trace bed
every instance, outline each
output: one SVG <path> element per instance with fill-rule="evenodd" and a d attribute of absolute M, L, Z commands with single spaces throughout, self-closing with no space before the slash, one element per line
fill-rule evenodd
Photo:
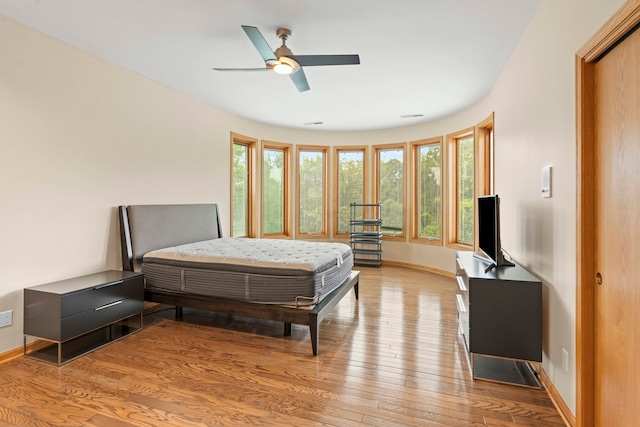
<path fill-rule="evenodd" d="M 182 306 L 235 315 L 284 322 L 284 336 L 291 335 L 291 324 L 309 325 L 313 355 L 318 355 L 320 324 L 335 305 L 353 288 L 357 300 L 358 294 L 359 273 L 352 270 L 353 255 L 348 245 L 328 242 L 309 242 L 298 240 L 252 239 L 223 237 L 217 204 L 184 204 L 180 205 L 141 205 L 119 206 L 119 214 L 123 270 L 143 272 L 145 277 L 145 301 L 176 306 L 176 317 L 182 318 Z"/>

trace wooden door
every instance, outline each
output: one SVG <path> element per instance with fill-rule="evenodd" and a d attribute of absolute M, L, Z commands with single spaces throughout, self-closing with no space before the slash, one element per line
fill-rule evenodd
<path fill-rule="evenodd" d="M 635 426 L 640 421 L 640 369 L 638 365 L 640 354 L 640 30 L 635 30 L 597 61 L 594 68 L 595 158 L 595 240 L 594 349 L 594 425 L 599 426 Z"/>

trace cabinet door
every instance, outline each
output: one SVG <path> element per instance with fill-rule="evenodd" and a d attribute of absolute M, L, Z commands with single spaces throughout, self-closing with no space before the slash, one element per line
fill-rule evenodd
<path fill-rule="evenodd" d="M 470 351 L 474 353 L 541 362 L 542 358 L 541 344 L 542 340 L 541 313 L 541 282 L 531 282 L 504 281 L 497 279 L 489 280 L 475 279 L 470 282 L 469 288 L 470 308 Z"/>

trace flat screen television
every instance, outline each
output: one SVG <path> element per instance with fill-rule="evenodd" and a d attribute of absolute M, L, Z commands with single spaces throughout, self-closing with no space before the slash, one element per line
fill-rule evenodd
<path fill-rule="evenodd" d="M 485 271 L 488 271 L 495 267 L 506 266 L 513 266 L 514 264 L 505 259 L 502 251 L 500 235 L 500 199 L 498 195 L 489 195 L 477 197 L 478 229 L 479 248 L 486 258 L 485 261 L 489 264 Z M 484 257 L 477 257 L 481 259 Z"/>

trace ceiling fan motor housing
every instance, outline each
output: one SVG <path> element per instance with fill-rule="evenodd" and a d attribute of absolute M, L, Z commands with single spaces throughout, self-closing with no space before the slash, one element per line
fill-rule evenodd
<path fill-rule="evenodd" d="M 279 60 L 283 56 L 290 56 L 294 54 L 286 45 L 286 41 L 291 34 L 291 30 L 283 28 L 279 28 L 276 33 L 278 37 L 282 40 L 282 44 L 279 48 L 275 50 L 274 54 Z"/>

